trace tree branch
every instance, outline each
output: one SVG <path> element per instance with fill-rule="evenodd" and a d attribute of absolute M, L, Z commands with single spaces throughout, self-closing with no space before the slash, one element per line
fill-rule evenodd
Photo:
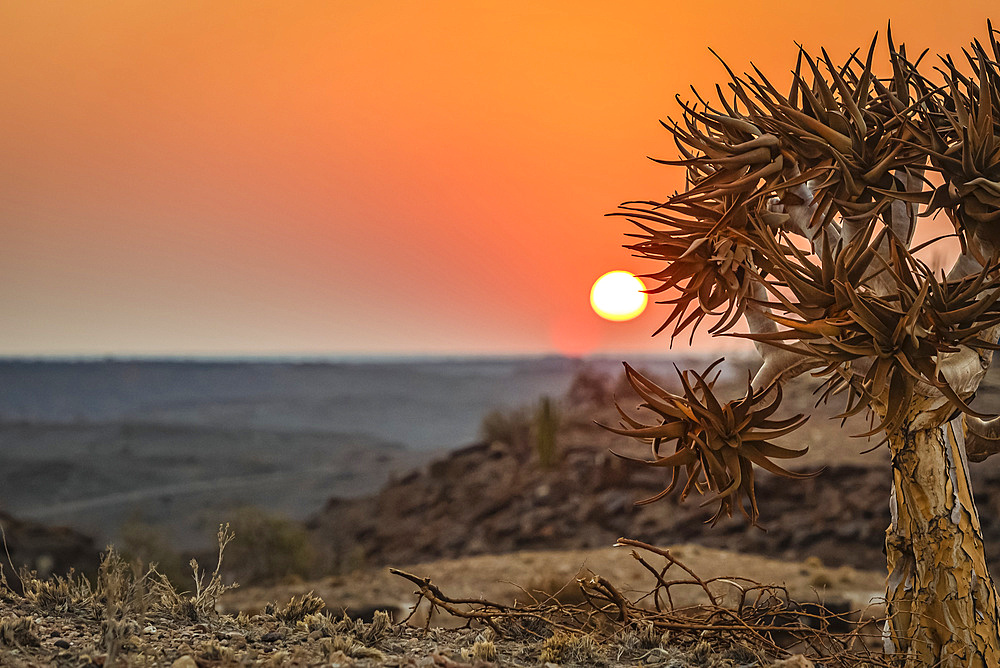
<path fill-rule="evenodd" d="M 897 199 L 890 206 L 890 226 L 893 233 L 904 246 L 909 247 L 915 230 L 917 218 L 916 204 Z M 924 170 L 912 167 L 905 170 L 895 170 L 894 177 L 903 183 L 905 191 L 921 190 L 923 186 L 922 174 Z"/>
<path fill-rule="evenodd" d="M 814 196 L 813 182 L 809 181 L 787 189 L 783 192 L 791 195 L 800 200 L 800 204 L 783 203 L 779 197 L 773 197 L 767 201 L 766 206 L 767 210 L 772 213 L 784 214 L 789 217 L 776 227 L 786 232 L 799 234 L 809 241 L 813 252 L 818 254 L 820 250 L 817 246 L 817 241 L 822 241 L 824 234 L 827 242 L 835 246 L 841 240 L 841 231 L 837 223 L 828 223 L 825 228 L 811 224 L 818 206 Z M 790 179 L 797 178 L 801 173 L 796 165 L 791 171 Z"/>
<path fill-rule="evenodd" d="M 759 390 L 774 382 L 784 382 L 820 365 L 820 363 L 805 352 L 797 353 L 759 341 L 754 341 L 755 348 L 763 360 L 763 364 L 751 382 L 752 390 Z M 777 324 L 765 314 L 771 310 L 763 304 L 767 298 L 767 293 L 761 282 L 753 281 L 751 299 L 743 315 L 750 332 L 754 334 L 777 332 Z"/>

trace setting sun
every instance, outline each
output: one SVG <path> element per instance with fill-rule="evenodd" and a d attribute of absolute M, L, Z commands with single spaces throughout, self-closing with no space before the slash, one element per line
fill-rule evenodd
<path fill-rule="evenodd" d="M 633 319 L 643 312 L 648 302 L 648 295 L 644 292 L 645 286 L 641 279 L 629 272 L 620 270 L 606 273 L 596 280 L 590 292 L 590 299 L 592 307 L 596 313 L 607 320 L 616 321 L 624 321 Z"/>

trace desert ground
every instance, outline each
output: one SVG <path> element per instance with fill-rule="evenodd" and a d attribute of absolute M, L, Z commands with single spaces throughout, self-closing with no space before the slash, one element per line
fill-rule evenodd
<path fill-rule="evenodd" d="M 162 540 L 133 541 L 116 568 L 80 568 L 88 579 L 16 575 L 19 536 L 41 535 L 42 523 L 6 521 L 12 559 L 4 571 L 0 656 L 5 665 L 392 665 L 591 665 L 734 666 L 809 665 L 798 653 L 817 653 L 797 640 L 768 646 L 738 633 L 663 631 L 645 619 L 656 580 L 627 547 L 612 547 L 620 536 L 646 542 L 668 552 L 703 582 L 727 605 L 752 582 L 774 587 L 796 605 L 822 604 L 851 614 L 877 618 L 885 578 L 881 542 L 887 519 L 888 470 L 886 449 L 844 435 L 864 430 L 857 419 L 841 429 L 834 406 L 817 406 L 807 381 L 790 386 L 788 411 L 812 415 L 804 428 L 782 439 L 783 446 L 810 449 L 793 467 L 799 471 L 821 471 L 815 478 L 793 482 L 762 473 L 758 482 L 763 530 L 737 517 L 708 526 L 711 508 L 700 508 L 698 498 L 635 507 L 634 502 L 656 493 L 666 482 L 660 472 L 619 460 L 609 450 L 640 456 L 643 448 L 596 427 L 593 422 L 614 423 L 613 398 L 629 409 L 631 400 L 615 377 L 582 374 L 556 398 L 556 452 L 544 463 L 535 437 L 538 403 L 534 400 L 482 416 L 478 439 L 467 447 L 413 456 L 404 448 L 358 450 L 321 447 L 319 435 L 296 431 L 277 453 L 268 437 L 224 429 L 228 453 L 242 440 L 257 448 L 262 468 L 283 458 L 314 466 L 324 453 L 339 457 L 363 480 L 365 467 L 383 470 L 383 483 L 324 497 L 304 520 L 269 517 L 247 529 L 234 524 L 235 537 L 216 572 L 216 552 Z M 211 452 L 204 425 L 166 430 L 160 425 L 153 440 L 146 431 L 76 432 L 64 424 L 65 439 L 46 434 L 59 447 L 117 448 L 124 462 L 130 456 L 121 439 L 132 436 L 148 456 L 152 440 L 167 454 Z M 989 461 L 974 469 L 975 483 L 990 555 L 1000 553 L 1000 469 Z M 636 606 L 627 622 L 600 608 L 570 628 L 555 621 L 568 607 L 589 605 L 586 593 L 603 580 Z M 468 613 L 484 606 L 553 606 L 549 625 L 492 626 L 482 618 L 469 624 Z M 705 611 L 705 590 L 691 585 L 672 585 L 673 607 Z M 453 615 L 440 605 L 433 609 L 418 583 L 448 599 L 464 601 Z M 738 392 L 743 374 L 731 371 L 720 381 L 719 392 Z M 997 383 L 990 377 L 977 400 L 980 406 L 995 400 Z M 288 474 L 286 494 L 317 494 Z M 202 566 L 201 584 L 195 583 L 185 562 L 193 555 Z M 170 574 L 169 585 L 143 569 L 151 561 Z M 856 638 L 851 651 L 870 651 L 875 639 Z M 854 665 L 834 652 L 826 665 Z M 225 456 L 216 456 L 215 475 L 225 469 Z M 22 476 L 36 470 L 24 459 Z M 877 652 L 865 660 L 880 666 Z M 74 502 L 52 498 L 50 506 Z M 199 493 L 211 497 L 211 484 Z"/>

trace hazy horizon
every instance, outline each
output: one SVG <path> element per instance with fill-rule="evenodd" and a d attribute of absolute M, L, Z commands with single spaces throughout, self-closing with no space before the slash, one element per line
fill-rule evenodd
<path fill-rule="evenodd" d="M 265 363 L 375 363 L 495 361 L 542 359 L 559 359 L 585 361 L 598 361 L 640 359 L 668 359 L 678 357 L 701 357 L 717 355 L 755 356 L 755 350 L 750 345 L 741 347 L 707 349 L 703 347 L 681 347 L 673 349 L 627 352 L 604 351 L 580 355 L 573 355 L 550 351 L 507 353 L 492 352 L 476 353 L 455 353 L 443 352 L 431 353 L 409 352 L 387 353 L 309 353 L 305 354 L 285 353 L 236 354 L 232 353 L 157 353 L 109 354 L 92 353 L 70 354 L 57 353 L 37 354 L 0 354 L 0 362 L 120 362 Z"/>

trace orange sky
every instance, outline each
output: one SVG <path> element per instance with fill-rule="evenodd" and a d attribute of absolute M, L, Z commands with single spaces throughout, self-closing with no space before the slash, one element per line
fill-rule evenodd
<path fill-rule="evenodd" d="M 591 282 L 609 269 L 651 270 L 622 249 L 627 223 L 602 216 L 623 200 L 661 198 L 678 186 L 678 173 L 650 162 L 644 156 L 673 157 L 669 137 L 656 121 L 676 112 L 672 97 L 692 84 L 706 90 L 724 75 L 708 46 L 742 71 L 751 59 L 778 80 L 794 64 L 795 40 L 842 58 L 892 19 L 894 35 L 913 54 L 920 48 L 956 52 L 973 37 L 983 37 L 992 2 L 769 3 L 380 1 L 348 2 L 59 2 L 8 0 L 0 5 L 0 275 L 0 354 L 370 354 L 655 351 L 666 349 L 667 337 L 649 339 L 666 309 L 654 306 L 632 323 L 606 323 L 593 314 L 587 302 Z"/>

